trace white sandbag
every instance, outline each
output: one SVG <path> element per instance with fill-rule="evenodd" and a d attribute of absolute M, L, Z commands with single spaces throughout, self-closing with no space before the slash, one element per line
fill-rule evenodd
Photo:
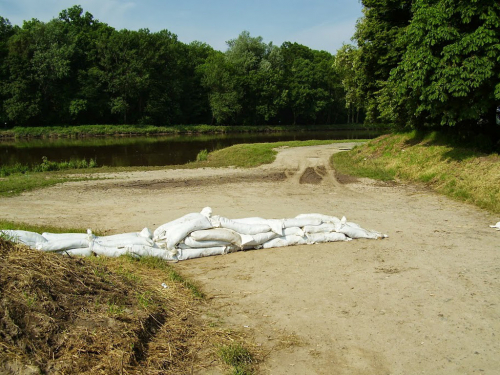
<path fill-rule="evenodd" d="M 342 233 L 349 237 L 353 239 L 365 238 L 370 239 L 377 239 L 387 237 L 387 236 L 375 231 L 368 230 L 355 226 L 351 226 L 348 222 L 339 228 L 336 232 Z"/>
<path fill-rule="evenodd" d="M 186 215 L 180 219 L 174 221 L 163 225 L 163 229 L 155 231 L 154 236 L 156 242 L 162 241 L 166 242 L 167 249 L 171 250 L 189 234 L 194 231 L 212 228 L 212 225 L 209 219 L 204 215 L 196 213 Z"/>
<path fill-rule="evenodd" d="M 57 252 L 59 254 L 69 256 L 82 256 L 86 257 L 94 255 L 93 254 L 92 250 L 88 247 L 86 248 L 70 249 Z"/>
<path fill-rule="evenodd" d="M 41 243 L 37 243 L 35 247 L 38 250 L 45 251 L 49 252 L 73 249 L 88 248 L 89 246 L 89 241 L 87 237 L 75 236 L 70 236 L 66 237 L 61 237 L 61 239 L 56 240 L 52 240 L 45 242 Z"/>
<path fill-rule="evenodd" d="M 91 246 L 90 248 L 96 255 L 110 257 L 118 257 L 124 255 L 126 255 L 129 251 L 129 249 L 125 246 L 121 247 L 111 246 L 105 246 L 101 245 L 98 243 L 94 242 Z"/>
<path fill-rule="evenodd" d="M 304 232 L 300 227 L 291 227 L 287 228 L 284 228 L 283 231 L 283 235 L 286 236 L 295 235 L 303 237 L 305 233 Z"/>
<path fill-rule="evenodd" d="M 310 233 L 306 234 L 308 241 L 310 244 L 321 243 L 352 240 L 350 238 L 346 237 L 346 235 L 342 233 L 332 232 L 325 232 L 321 233 Z"/>
<path fill-rule="evenodd" d="M 153 238 L 155 241 L 160 240 L 166 240 L 168 232 L 172 233 L 171 228 L 177 228 L 183 224 L 196 221 L 202 221 L 211 227 L 211 224 L 207 216 L 199 213 L 189 213 L 177 219 L 164 224 L 157 228 L 153 233 Z M 204 228 L 202 229 L 206 229 L 209 227 Z"/>
<path fill-rule="evenodd" d="M 335 223 L 333 224 L 340 222 L 340 220 L 338 217 L 332 216 L 316 213 L 311 213 L 307 214 L 301 214 L 296 216 L 296 218 L 313 218 L 321 220 L 324 223 Z"/>
<path fill-rule="evenodd" d="M 230 229 L 220 228 L 214 228 L 212 229 L 200 230 L 192 232 L 191 235 L 192 238 L 197 241 L 221 241 L 231 243 L 241 249 L 242 243 L 242 239 L 240 234 Z"/>
<path fill-rule="evenodd" d="M 270 226 L 272 231 L 281 236 L 283 235 L 284 224 L 282 219 L 268 219 L 266 223 Z"/>
<path fill-rule="evenodd" d="M 226 246 L 219 246 L 221 247 L 204 248 L 188 249 L 184 249 L 180 250 L 177 256 L 177 260 L 185 260 L 203 257 L 216 255 L 220 255 L 227 254 L 230 248 Z"/>
<path fill-rule="evenodd" d="M 152 239 L 153 237 L 153 235 L 150 230 L 146 227 L 139 233 L 139 236 L 146 238 Z"/>
<path fill-rule="evenodd" d="M 164 249 L 155 248 L 151 248 L 149 251 L 149 256 L 162 259 L 168 261 L 177 261 L 177 254 L 176 252 L 172 252 Z"/>
<path fill-rule="evenodd" d="M 205 207 L 205 209 L 204 207 L 200 213 L 201 214 L 208 218 L 211 218 L 212 214 L 212 210 L 211 207 Z"/>
<path fill-rule="evenodd" d="M 141 236 L 140 233 L 134 232 L 128 233 L 106 236 L 95 237 L 94 242 L 102 246 L 109 247 L 121 247 L 134 245 L 149 246 L 153 246 L 154 241 L 149 238 Z"/>
<path fill-rule="evenodd" d="M 175 252 L 171 252 L 160 248 L 155 246 L 141 245 L 130 245 L 118 247 L 114 246 L 103 246 L 98 243 L 93 243 L 90 248 L 96 255 L 110 257 L 117 257 L 125 255 L 130 255 L 138 257 L 145 257 L 149 256 L 156 257 L 167 260 L 176 260 Z"/>
<path fill-rule="evenodd" d="M 45 232 L 41 234 L 47 241 L 51 241 L 70 240 L 89 240 L 89 235 L 86 233 L 55 233 Z"/>
<path fill-rule="evenodd" d="M 297 218 L 285 219 L 283 220 L 283 224 L 284 228 L 297 227 L 311 226 L 318 225 L 322 224 L 322 220 L 318 218 L 310 217 L 303 217 L 301 218 Z"/>
<path fill-rule="evenodd" d="M 270 231 L 269 232 L 261 233 L 253 235 L 251 235 L 251 240 L 249 241 L 245 241 L 245 242 L 242 246 L 244 250 L 247 250 L 256 248 L 268 241 L 275 238 L 280 237 L 279 235 L 274 232 Z"/>
<path fill-rule="evenodd" d="M 24 244 L 33 248 L 39 243 L 43 243 L 47 241 L 43 236 L 37 233 L 28 231 L 20 230 L 2 230 L 3 235 L 9 240 L 13 242 L 18 243 Z"/>
<path fill-rule="evenodd" d="M 262 244 L 263 248 L 268 248 L 283 247 L 296 245 L 307 244 L 307 239 L 303 237 L 299 236 L 295 236 L 291 235 L 293 236 L 285 236 L 276 238 L 266 242 Z"/>
<path fill-rule="evenodd" d="M 250 224 L 238 222 L 224 217 L 217 216 L 210 219 L 214 227 L 219 227 L 233 230 L 238 233 L 243 234 L 252 235 L 265 232 L 271 231 L 271 227 L 267 224 Z"/>
<path fill-rule="evenodd" d="M 177 261 L 177 250 L 171 251 L 167 250 L 163 248 L 160 248 L 156 246 L 151 246 L 133 245 L 127 247 L 127 254 L 137 257 L 153 257 L 162 259 L 168 261 Z"/>
<path fill-rule="evenodd" d="M 235 222 L 247 224 L 266 224 L 268 219 L 266 219 L 259 217 L 247 217 L 249 218 L 245 218 L 231 219 Z"/>
<path fill-rule="evenodd" d="M 311 233 L 326 233 L 335 231 L 336 227 L 334 223 L 330 222 L 326 222 L 322 224 L 314 226 L 306 226 L 302 229 L 306 234 Z"/>
<path fill-rule="evenodd" d="M 181 248 L 204 248 L 217 247 L 226 246 L 230 245 L 230 242 L 222 241 L 198 241 L 192 238 L 192 236 L 189 236 L 184 239 L 183 243 L 180 243 L 178 247 Z M 185 245 L 185 247 L 183 246 L 181 245 Z"/>
<path fill-rule="evenodd" d="M 249 217 L 251 218 L 234 219 L 233 221 L 240 223 L 256 225 L 266 225 L 270 226 L 272 231 L 281 236 L 283 235 L 283 220 L 279 219 L 265 219 L 258 217 Z"/>
<path fill-rule="evenodd" d="M 138 257 L 154 257 L 162 259 L 169 261 L 177 260 L 177 251 L 170 251 L 156 246 L 149 246 L 133 245 L 131 246 L 127 246 L 127 250 L 128 250 L 127 254 L 132 255 Z"/>

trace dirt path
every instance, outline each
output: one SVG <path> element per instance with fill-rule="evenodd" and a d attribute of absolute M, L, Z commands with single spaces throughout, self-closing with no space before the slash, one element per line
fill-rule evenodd
<path fill-rule="evenodd" d="M 500 363 L 500 233 L 488 227 L 500 219 L 473 207 L 458 203 L 416 187 L 377 183 L 365 180 L 341 184 L 328 165 L 328 156 L 352 144 L 283 149 L 274 164 L 250 170 L 228 169 L 210 169 L 142 172 L 115 175 L 113 179 L 70 183 L 12 198 L 0 198 L 0 217 L 10 220 L 64 226 L 82 226 L 117 233 L 156 226 L 209 205 L 215 213 L 232 218 L 255 216 L 281 218 L 316 212 L 348 218 L 364 227 L 387 233 L 390 238 L 383 240 L 355 240 L 348 242 L 243 252 L 182 262 L 175 266 L 184 274 L 201 282 L 212 301 L 210 310 L 218 313 L 208 317 L 249 332 L 269 355 L 261 367 L 262 374 L 499 374 Z"/>

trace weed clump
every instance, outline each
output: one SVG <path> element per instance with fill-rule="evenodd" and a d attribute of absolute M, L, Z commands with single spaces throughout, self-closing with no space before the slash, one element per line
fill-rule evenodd
<path fill-rule="evenodd" d="M 238 343 L 233 343 L 228 345 L 221 345 L 218 349 L 218 354 L 222 361 L 233 368 L 232 374 L 237 375 L 249 375 L 253 373 L 251 366 L 254 361 L 254 357 L 242 344 Z"/>
<path fill-rule="evenodd" d="M 196 161 L 199 162 L 206 161 L 208 158 L 208 152 L 205 148 L 204 150 L 202 150 L 197 154 Z"/>

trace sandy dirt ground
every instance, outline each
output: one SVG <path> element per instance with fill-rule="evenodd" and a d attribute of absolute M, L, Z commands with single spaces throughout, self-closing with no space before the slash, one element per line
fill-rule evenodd
<path fill-rule="evenodd" d="M 216 214 L 232 218 L 258 216 L 266 218 L 288 218 L 303 213 L 320 213 L 347 218 L 363 227 L 389 234 L 385 240 L 363 240 L 242 252 L 181 262 L 174 266 L 183 274 L 200 282 L 210 299 L 205 316 L 226 326 L 247 331 L 267 356 L 259 369 L 261 374 L 500 374 L 500 233 L 489 227 L 500 219 L 469 205 L 455 202 L 420 187 L 352 179 L 336 175 L 327 162 L 331 154 L 350 148 L 354 144 L 334 144 L 326 146 L 281 149 L 274 164 L 248 170 L 231 169 L 172 170 L 116 174 L 105 180 L 66 183 L 47 189 L 0 200 L 0 217 L 8 220 L 105 230 L 110 234 L 152 228 L 209 205 Z"/>

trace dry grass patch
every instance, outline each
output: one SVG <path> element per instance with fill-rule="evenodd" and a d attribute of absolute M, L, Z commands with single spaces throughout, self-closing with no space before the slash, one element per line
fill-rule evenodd
<path fill-rule="evenodd" d="M 13 244 L 0 237 L 0 373 L 93 374 L 177 374 L 204 373 L 210 368 L 226 366 L 216 353 L 220 346 L 235 342 L 245 342 L 245 338 L 236 333 L 219 328 L 209 327 L 208 322 L 201 319 L 199 309 L 204 300 L 195 295 L 196 286 L 168 272 L 169 265 L 156 266 L 131 258 L 105 259 L 72 258 L 33 250 Z"/>

